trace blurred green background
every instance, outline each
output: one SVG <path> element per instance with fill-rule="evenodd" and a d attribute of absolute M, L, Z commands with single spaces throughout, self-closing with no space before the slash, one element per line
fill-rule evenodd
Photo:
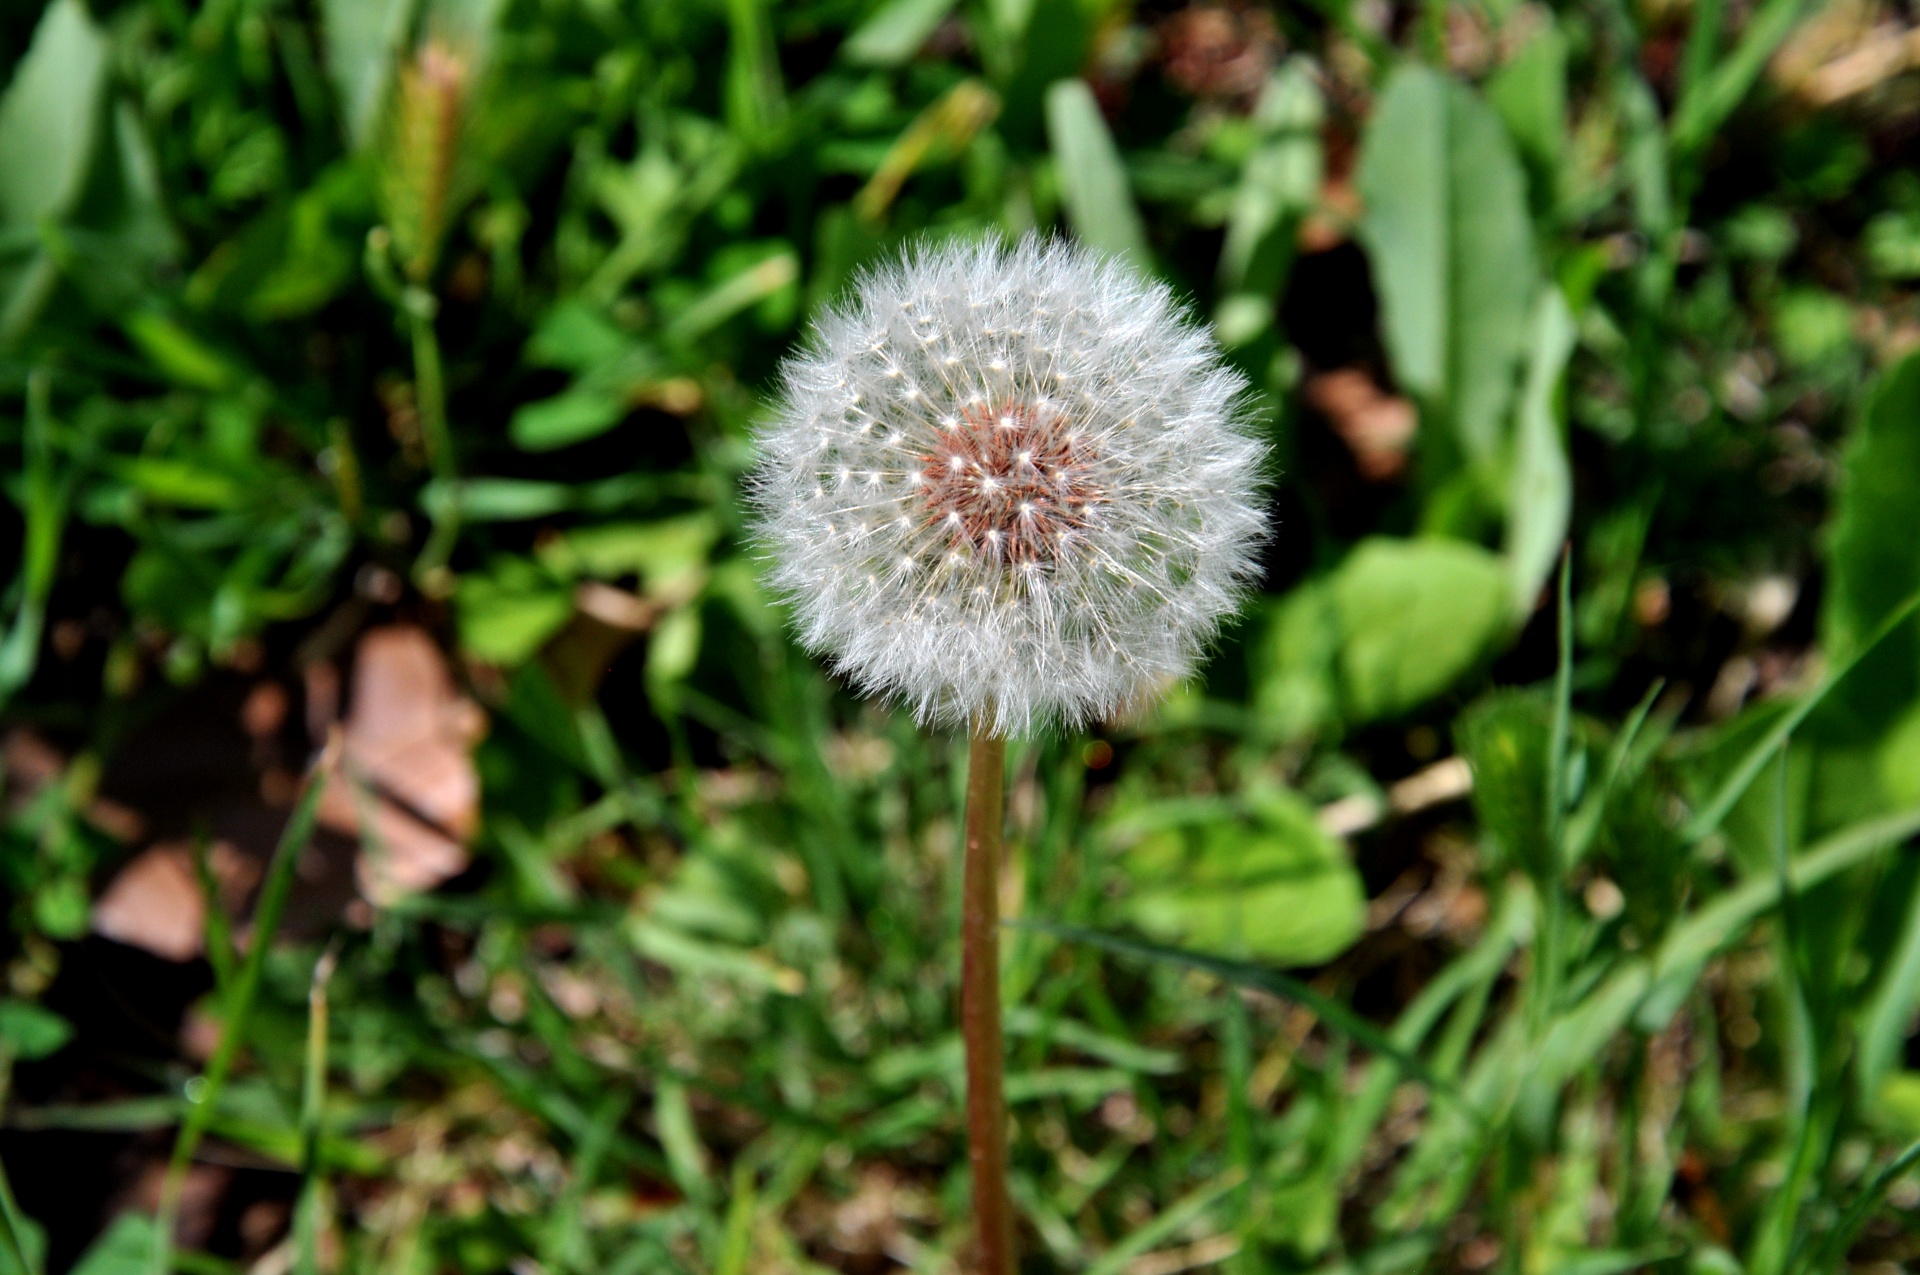
<path fill-rule="evenodd" d="M 1920 40 L 1909 8 L 1873 0 L 1302 0 L 52 0 L 0 8 L 0 535 L 11 545 L 0 608 L 0 883 L 8 918 L 0 1009 L 0 1271 L 154 1272 L 958 1272 L 969 1268 L 955 989 L 959 747 L 852 697 L 790 642 L 741 535 L 740 481 L 783 354 L 859 270 L 914 237 L 1057 230 L 1138 262 L 1189 298 L 1254 384 L 1279 471 L 1264 586 L 1198 678 L 1148 718 L 1014 747 L 1005 969 L 1016 1192 L 1028 1272 L 1885 1272 L 1920 1264 L 1920 856 L 1920 625 L 1902 605 L 1920 586 Z"/>

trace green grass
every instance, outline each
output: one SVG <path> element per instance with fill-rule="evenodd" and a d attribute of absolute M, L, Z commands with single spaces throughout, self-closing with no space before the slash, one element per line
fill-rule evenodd
<path fill-rule="evenodd" d="M 1013 1189 L 1029 1272 L 1887 1272 L 1918 1261 L 1920 818 L 1920 358 L 1911 355 L 1920 223 L 1908 79 L 1822 99 L 1814 80 L 1865 35 L 1796 0 L 1183 9 L 1094 1 L 34 0 L 0 16 L 0 523 L 19 548 L 0 596 L 0 709 L 8 736 L 0 874 L 9 920 L 0 1026 L 0 1270 L 237 1271 L 265 1257 L 299 1271 L 709 1273 L 965 1269 L 968 1223 L 955 1000 L 962 746 L 857 700 L 792 644 L 742 535 L 740 480 L 783 353 L 856 273 L 915 236 L 1061 230 L 1132 259 L 1188 296 L 1253 383 L 1278 470 L 1267 583 L 1195 681 L 1146 718 L 1012 747 L 1004 967 Z M 317 883 L 350 841 L 294 791 L 327 690 L 369 628 L 424 629 L 484 715 L 469 868 L 435 888 L 349 904 Z M 177 822 L 211 901 L 196 1013 L 220 1027 L 210 1056 L 164 1021 L 133 1051 L 116 1032 L 172 984 L 157 963 L 107 965 L 90 910 L 120 868 Z M 241 1165 L 226 1188 L 278 1220 L 173 1249 L 144 1214 L 102 1212 L 171 1151 L 175 1201 L 191 1164 Z M 267 682 L 293 706 L 203 792 L 150 780 L 215 737 L 192 725 Z M 255 899 L 236 909 L 219 877 L 222 801 L 284 837 Z M 52 1197 L 105 1130 L 130 1152 L 90 1196 Z M 77 990 L 106 967 L 128 980 L 96 1004 Z M 138 836 L 108 803 L 147 792 Z"/>

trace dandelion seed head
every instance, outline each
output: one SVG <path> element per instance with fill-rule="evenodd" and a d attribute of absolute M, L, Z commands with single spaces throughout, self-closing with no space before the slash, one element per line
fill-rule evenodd
<path fill-rule="evenodd" d="M 1264 525 L 1261 472 L 1265 451 L 1246 421 L 1244 379 L 1224 364 L 1210 333 L 1187 318 L 1166 287 L 1077 245 L 1030 237 L 1015 246 L 980 241 L 924 245 L 864 277 L 847 303 L 818 320 L 809 346 L 787 363 L 778 414 L 763 434 L 751 494 L 774 585 L 793 607 L 801 639 L 865 690 L 907 704 L 923 722 L 1020 733 L 1055 724 L 1076 725 L 1133 708 L 1187 674 L 1253 577 Z"/>

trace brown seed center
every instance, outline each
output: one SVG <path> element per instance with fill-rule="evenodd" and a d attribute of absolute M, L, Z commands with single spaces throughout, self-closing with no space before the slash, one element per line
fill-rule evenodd
<path fill-rule="evenodd" d="M 942 430 L 934 448 L 922 456 L 921 487 L 929 525 L 943 529 L 955 549 L 968 549 L 998 563 L 1051 564 L 1085 528 L 1092 509 L 1104 498 L 1089 474 L 1094 453 L 1070 422 L 1055 412 L 1014 403 L 969 408 L 953 426 Z"/>

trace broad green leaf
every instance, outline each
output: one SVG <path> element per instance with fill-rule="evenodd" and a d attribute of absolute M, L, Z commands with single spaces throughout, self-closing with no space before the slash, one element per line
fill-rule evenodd
<path fill-rule="evenodd" d="M 1496 114 L 1467 87 L 1425 67 L 1409 66 L 1393 73 L 1369 123 L 1359 160 L 1358 184 L 1367 209 L 1360 226 L 1381 300 L 1384 335 L 1396 378 L 1444 420 L 1458 452 L 1478 466 L 1496 464 L 1537 285 L 1534 246 L 1523 177 L 1512 143 Z"/>
<path fill-rule="evenodd" d="M 229 472 L 203 464 L 183 456 L 135 456 L 117 460 L 110 467 L 114 473 L 138 491 L 147 500 L 157 504 L 206 509 L 230 509 L 236 507 L 250 494 L 244 485 Z"/>
<path fill-rule="evenodd" d="M 1512 592 L 1512 615 L 1522 621 L 1531 611 L 1558 558 L 1567 533 L 1571 511 L 1572 475 L 1556 403 L 1557 393 L 1576 338 L 1573 317 L 1558 286 L 1544 286 L 1534 312 L 1524 386 L 1517 411 L 1514 447 L 1510 470 L 1505 549 Z"/>
<path fill-rule="evenodd" d="M 101 124 L 107 49 L 105 39 L 79 0 L 56 0 L 45 9 L 28 51 L 0 103 L 0 225 L 34 226 L 45 218 L 60 218 L 72 208 L 86 182 Z"/>
<path fill-rule="evenodd" d="M 1057 165 L 1063 201 L 1074 230 L 1086 244 L 1145 266 L 1151 265 L 1145 232 L 1120 155 L 1089 86 L 1079 78 L 1058 80 L 1046 91 L 1046 114 L 1049 142 Z"/>
<path fill-rule="evenodd" d="M 1123 906 L 1128 919 L 1158 941 L 1227 955 L 1248 957 L 1283 966 L 1321 963 L 1337 955 L 1357 938 L 1364 924 L 1364 894 L 1342 845 L 1318 827 L 1312 807 L 1291 792 L 1261 794 L 1241 815 L 1160 828 L 1126 849 L 1121 861 L 1133 887 Z"/>
<path fill-rule="evenodd" d="M 1341 636 L 1338 664 L 1348 716 L 1359 722 L 1398 715 L 1443 692 L 1487 655 L 1507 627 L 1509 586 L 1503 560 L 1479 547 L 1452 540 L 1372 538 L 1362 542 L 1331 576 L 1329 586 Z"/>
<path fill-rule="evenodd" d="M 1616 107 L 1621 117 L 1622 136 L 1621 173 L 1629 187 L 1638 228 L 1650 237 L 1660 241 L 1673 229 L 1674 204 L 1668 136 L 1663 128 L 1659 102 L 1644 80 L 1633 74 L 1623 72 L 1615 78 Z"/>
<path fill-rule="evenodd" d="M 1920 587 L 1920 540 L 1914 536 L 1914 511 L 1920 508 L 1920 354 L 1911 354 L 1882 374 L 1846 447 L 1842 462 L 1842 482 L 1827 547 L 1827 584 L 1821 621 L 1823 645 L 1830 651 L 1856 648 L 1868 632 Z M 1862 663 L 1848 683 L 1834 690 L 1819 725 L 1840 725 L 1855 735 L 1879 735 L 1920 699 L 1920 622 L 1912 622 L 1891 634 Z"/>

